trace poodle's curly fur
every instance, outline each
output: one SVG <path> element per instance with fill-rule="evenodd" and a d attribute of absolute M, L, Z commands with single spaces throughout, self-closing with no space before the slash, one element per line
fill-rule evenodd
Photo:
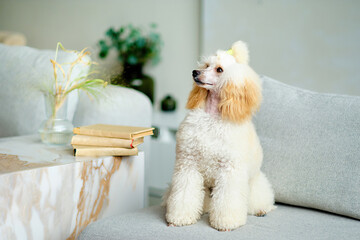
<path fill-rule="evenodd" d="M 258 76 L 248 65 L 249 58 L 246 44 L 240 41 L 233 44 L 231 52 L 219 51 L 214 55 L 207 58 L 201 63 L 199 69 L 193 71 L 194 87 L 190 94 L 187 105 L 189 112 L 181 124 L 177 133 L 176 162 L 171 185 L 165 195 L 163 204 L 166 208 L 166 219 L 169 225 L 178 226 L 193 224 L 200 218 L 202 214 L 208 212 L 211 226 L 221 231 L 228 231 L 246 224 L 247 214 L 262 216 L 274 208 L 274 195 L 270 184 L 260 169 L 263 158 L 262 148 L 251 119 L 252 115 L 259 107 L 261 100 L 261 87 Z"/>

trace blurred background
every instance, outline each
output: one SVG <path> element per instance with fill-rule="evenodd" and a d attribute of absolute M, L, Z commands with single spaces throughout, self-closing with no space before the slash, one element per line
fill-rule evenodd
<path fill-rule="evenodd" d="M 155 88 L 153 125 L 159 127 L 161 134 L 158 139 L 152 139 L 150 191 L 155 201 L 170 180 L 175 154 L 174 133 L 184 114 L 187 97 L 192 85 L 191 73 L 201 56 L 213 53 L 218 49 L 228 49 L 234 41 L 241 40 L 247 42 L 250 50 L 250 64 L 257 73 L 268 76 L 282 82 L 314 91 L 355 95 L 360 95 L 360 1 L 354 0 L 186 0 L 179 1 L 173 0 L 98 0 L 0 0 L 0 30 L 21 33 L 26 39 L 26 46 L 42 49 L 54 49 L 60 40 L 66 48 L 79 50 L 88 46 L 93 49 L 95 60 L 106 61 L 109 66 L 118 64 L 116 56 L 111 54 L 104 60 L 99 58 L 99 40 L 103 39 L 107 30 L 111 27 L 118 28 L 129 24 L 146 27 L 155 22 L 163 43 L 160 54 L 161 60 L 156 66 L 146 65 L 144 71 L 154 79 Z M 160 101 L 170 94 L 176 102 L 176 110 L 170 113 L 160 112 Z"/>
<path fill-rule="evenodd" d="M 234 41 L 241 39 L 248 43 L 250 49 L 251 65 L 257 72 L 274 78 L 280 81 L 316 91 L 340 93 L 356 95 L 360 95 L 360 26 L 360 2 L 355 0 L 302 0 L 240 0 L 181 0 L 136 0 L 132 1 L 120 0 L 105 0 L 101 1 L 89 0 L 62 1 L 46 0 L 0 0 L 0 29 L 22 33 L 26 36 L 28 46 L 43 49 L 55 49 L 57 42 L 62 42 L 66 48 L 79 50 L 87 46 L 96 48 L 99 40 L 104 38 L 106 30 L 110 27 L 118 28 L 129 23 L 138 26 L 147 26 L 151 23 L 156 23 L 164 43 L 161 54 L 161 61 L 156 67 L 150 67 L 147 71 L 156 81 L 156 103 L 168 93 L 177 98 L 179 109 L 183 109 L 191 86 L 191 70 L 195 68 L 200 55 L 209 54 L 219 49 L 229 48 Z"/>

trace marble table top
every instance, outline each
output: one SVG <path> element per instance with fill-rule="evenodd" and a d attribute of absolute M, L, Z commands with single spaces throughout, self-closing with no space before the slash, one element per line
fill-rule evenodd
<path fill-rule="evenodd" d="M 73 156 L 73 150 L 71 146 L 50 146 L 43 144 L 37 135 L 28 135 L 30 136 L 25 136 L 5 138 L 0 138 L 0 174 L 4 174 L 19 171 L 49 166 L 53 166 L 72 163 L 80 161 L 88 161 L 94 159 L 91 157 L 77 157 Z"/>

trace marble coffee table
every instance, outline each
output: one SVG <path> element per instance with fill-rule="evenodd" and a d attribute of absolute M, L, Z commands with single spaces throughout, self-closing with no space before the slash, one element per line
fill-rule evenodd
<path fill-rule="evenodd" d="M 89 224 L 98 219 L 135 210 L 144 207 L 144 153 L 140 152 L 138 156 L 124 157 L 73 157 L 71 146 L 65 147 L 55 147 L 42 144 L 38 136 L 21 136 L 23 137 L 0 138 L 0 239 L 76 239 L 80 232 Z"/>

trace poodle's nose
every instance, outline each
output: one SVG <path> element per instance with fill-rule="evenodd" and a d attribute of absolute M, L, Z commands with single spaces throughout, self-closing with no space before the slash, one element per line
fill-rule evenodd
<path fill-rule="evenodd" d="M 194 77 L 198 77 L 196 76 L 200 75 L 200 71 L 196 70 L 193 70 L 192 72 L 192 76 Z"/>

